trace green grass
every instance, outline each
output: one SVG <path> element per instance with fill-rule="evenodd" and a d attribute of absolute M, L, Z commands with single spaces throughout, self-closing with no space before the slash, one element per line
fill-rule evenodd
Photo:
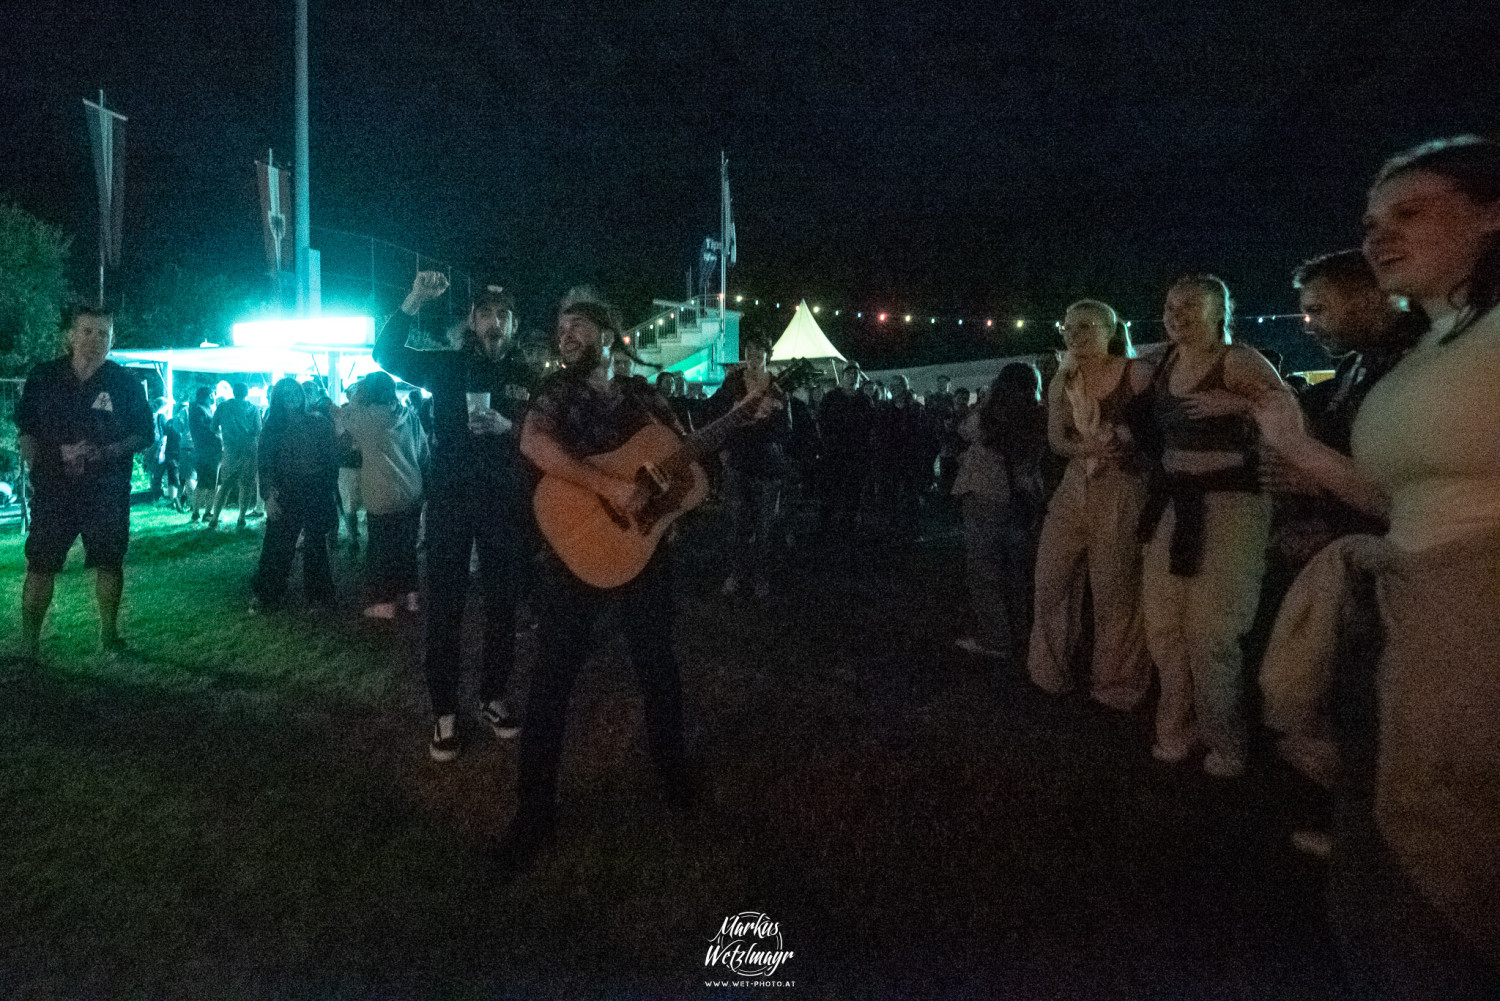
<path fill-rule="evenodd" d="M 762 909 L 781 923 L 799 996 L 1106 997 L 1164 996 L 1323 997 L 1333 983 L 1314 869 L 1289 857 L 1277 804 L 1286 796 L 1280 779 L 1253 779 L 1230 791 L 1149 761 L 1144 717 L 1117 719 L 1079 702 L 1042 699 L 1014 677 L 985 674 L 950 650 L 963 614 L 953 544 L 870 553 L 855 564 L 819 557 L 789 571 L 767 605 L 717 598 L 711 519 L 700 519 L 679 554 L 679 635 L 691 739 L 713 794 L 697 821 L 675 821 L 660 803 L 647 766 L 636 685 L 616 643 L 606 642 L 575 692 L 563 768 L 560 842 L 537 871 L 500 890 L 484 888 L 484 848 L 513 810 L 515 749 L 467 727 L 471 745 L 454 765 L 429 763 L 415 629 L 295 613 L 254 619 L 243 614 L 260 537 L 187 530 L 183 516 L 137 511 L 121 626 L 136 655 L 119 664 L 97 658 L 91 583 L 75 550 L 45 635 L 45 670 L 0 684 L 0 997 L 441 997 L 702 996 L 704 947 L 726 914 Z M 13 643 L 23 561 L 18 537 L 0 537 L 0 644 Z M 524 636 L 514 688 L 524 694 L 532 639 Z M 343 554 L 334 562 L 347 595 L 355 569 Z"/>

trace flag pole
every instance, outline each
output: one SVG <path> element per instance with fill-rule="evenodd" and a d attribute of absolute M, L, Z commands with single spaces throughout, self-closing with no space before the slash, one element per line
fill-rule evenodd
<path fill-rule="evenodd" d="M 101 145 L 103 153 L 103 161 L 106 166 L 104 177 L 107 211 L 112 215 L 113 196 L 112 191 L 112 123 L 108 117 L 103 88 L 99 92 Z M 99 256 L 98 301 L 97 305 L 101 310 L 104 306 L 106 249 L 106 241 L 101 238 Z"/>
<path fill-rule="evenodd" d="M 727 158 L 721 149 L 721 240 L 719 252 L 721 276 L 719 311 L 721 344 L 725 331 L 725 324 L 727 300 L 727 274 L 729 243 L 730 211 L 728 192 Z"/>
<path fill-rule="evenodd" d="M 295 264 L 297 288 L 296 303 L 298 316 L 308 316 L 311 309 L 310 207 L 309 203 L 310 177 L 308 86 L 308 0 L 297 0 L 295 28 L 295 100 L 294 231 Z"/>

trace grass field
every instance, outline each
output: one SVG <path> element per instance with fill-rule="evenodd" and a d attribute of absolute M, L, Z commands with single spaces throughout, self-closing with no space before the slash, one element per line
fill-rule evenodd
<path fill-rule="evenodd" d="M 765 603 L 719 598 L 706 515 L 679 547 L 679 650 L 685 678 L 689 735 L 711 792 L 698 818 L 677 820 L 659 801 L 645 755 L 638 694 L 618 644 L 606 638 L 575 693 L 563 769 L 560 839 L 536 871 L 499 890 L 485 885 L 484 848 L 513 810 L 515 750 L 466 720 L 467 752 L 449 766 L 430 763 L 415 627 L 296 613 L 254 619 L 243 614 L 260 536 L 191 531 L 180 516 L 137 509 L 122 624 L 134 655 L 113 663 L 96 656 L 92 587 L 75 549 L 43 641 L 48 662 L 35 676 L 6 665 L 0 704 L 0 998 L 405 998 L 578 997 L 1326 998 L 1337 990 L 1317 868 L 1286 847 L 1290 780 L 1272 768 L 1228 786 L 1150 760 L 1147 717 L 1119 718 L 1079 700 L 1048 700 L 1011 675 L 990 673 L 951 648 L 962 626 L 959 550 L 953 540 L 866 552 L 853 561 L 806 553 Z M 760 910 L 780 924 L 794 990 L 707 989 L 704 951 L 724 917 Z M 0 644 L 14 645 L 24 558 L 15 535 L 0 538 Z M 354 565 L 346 553 L 334 560 L 344 594 L 353 595 Z M 516 690 L 524 694 L 532 636 L 523 634 Z"/>

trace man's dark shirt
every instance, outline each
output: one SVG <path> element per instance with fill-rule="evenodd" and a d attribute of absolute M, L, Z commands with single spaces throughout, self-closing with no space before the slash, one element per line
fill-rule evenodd
<path fill-rule="evenodd" d="M 1392 369 L 1401 356 L 1400 351 L 1382 354 L 1349 354 L 1339 361 L 1333 377 L 1308 388 L 1298 398 L 1307 419 L 1309 433 L 1320 442 L 1347 456 L 1351 453 L 1350 438 L 1359 407 L 1376 382 Z M 1305 554 L 1296 552 L 1308 539 L 1327 540 L 1354 533 L 1383 534 L 1384 522 L 1366 515 L 1331 497 L 1319 496 L 1288 495 L 1278 498 L 1272 534 L 1273 547 L 1284 565 L 1301 566 Z"/>
<path fill-rule="evenodd" d="M 126 368 L 108 359 L 88 380 L 80 382 L 73 369 L 71 358 L 66 357 L 37 365 L 28 376 L 14 415 L 19 434 L 35 439 L 37 450 L 31 479 L 38 490 L 87 489 L 128 495 L 133 463 L 133 452 L 88 464 L 79 478 L 66 475 L 60 447 L 85 442 L 102 447 L 133 439 L 143 447 L 153 441 L 153 420 L 141 381 Z"/>
<path fill-rule="evenodd" d="M 520 461 L 518 445 L 520 431 L 535 383 L 531 370 L 512 353 L 493 361 L 472 345 L 456 350 L 417 350 L 405 346 L 415 319 L 398 310 L 386 323 L 373 350 L 374 360 L 385 370 L 432 393 L 434 444 L 429 494 L 478 496 L 500 490 L 513 500 L 529 493 L 530 479 Z M 490 392 L 491 408 L 512 422 L 512 429 L 504 435 L 476 435 L 469 430 L 467 399 L 468 392 Z"/>
<path fill-rule="evenodd" d="M 867 449 L 873 415 L 873 403 L 864 394 L 839 388 L 829 392 L 824 398 L 819 417 L 824 443 L 829 453 L 848 459 L 862 457 Z"/>
<path fill-rule="evenodd" d="M 208 411 L 207 406 L 195 403 L 189 406 L 189 428 L 193 443 L 196 461 L 205 462 L 218 457 L 222 452 L 222 444 L 214 426 L 214 421 Z"/>
<path fill-rule="evenodd" d="M 1377 381 L 1390 371 L 1402 355 L 1349 354 L 1340 360 L 1333 377 L 1308 388 L 1299 399 L 1308 420 L 1310 433 L 1319 441 L 1345 455 L 1351 454 L 1350 441 L 1354 420 L 1365 397 Z"/>
<path fill-rule="evenodd" d="M 649 423 L 660 423 L 679 431 L 671 406 L 647 384 L 610 382 L 608 390 L 599 388 L 585 375 L 565 369 L 544 380 L 533 404 L 533 411 L 546 422 L 545 431 L 576 459 L 616 450 Z"/>
<path fill-rule="evenodd" d="M 222 402 L 216 409 L 212 422 L 212 429 L 221 433 L 224 450 L 238 454 L 254 450 L 260 431 L 260 417 L 258 409 L 246 399 L 233 398 Z"/>

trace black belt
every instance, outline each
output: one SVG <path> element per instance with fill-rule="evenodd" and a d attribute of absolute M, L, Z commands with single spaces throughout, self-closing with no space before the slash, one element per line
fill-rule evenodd
<path fill-rule="evenodd" d="M 1137 539 L 1143 543 L 1149 542 L 1169 502 L 1174 509 L 1174 524 L 1169 549 L 1169 569 L 1173 575 L 1186 577 L 1195 576 L 1201 568 L 1203 555 L 1206 511 L 1205 496 L 1212 492 L 1259 493 L 1259 474 L 1252 453 L 1244 465 L 1224 470 L 1198 474 L 1167 473 L 1158 469 L 1151 477 L 1148 496 L 1137 531 Z"/>

